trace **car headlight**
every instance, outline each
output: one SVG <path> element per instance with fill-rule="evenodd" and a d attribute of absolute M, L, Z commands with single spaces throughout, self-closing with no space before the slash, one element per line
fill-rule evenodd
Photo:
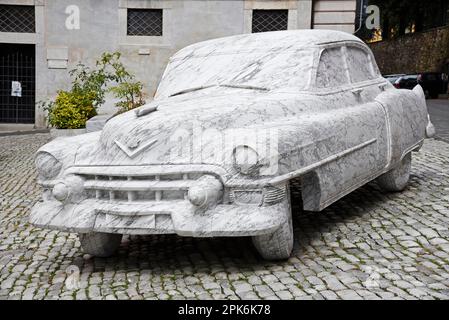
<path fill-rule="evenodd" d="M 234 164 L 234 168 L 241 173 L 245 175 L 258 175 L 260 167 L 259 162 L 259 156 L 257 152 L 253 149 L 248 146 L 239 146 L 234 149 L 233 158 Z"/>
<path fill-rule="evenodd" d="M 35 160 L 35 164 L 37 169 L 40 176 L 47 179 L 51 179 L 57 176 L 60 172 L 62 168 L 62 163 L 55 158 L 54 156 L 49 153 L 45 152 L 39 152 L 36 157 Z"/>

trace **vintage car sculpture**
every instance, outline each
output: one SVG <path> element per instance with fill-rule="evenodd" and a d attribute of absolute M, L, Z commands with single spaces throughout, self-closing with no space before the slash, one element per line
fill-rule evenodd
<path fill-rule="evenodd" d="M 320 211 L 359 187 L 375 179 L 384 190 L 399 191 L 405 188 L 409 179 L 413 151 L 419 150 L 425 138 L 434 136 L 434 128 L 430 121 L 422 88 L 418 86 L 411 90 L 397 90 L 381 76 L 370 49 L 356 37 L 343 32 L 320 30 L 274 32 L 235 36 L 203 42 L 186 47 L 172 57 L 164 74 L 153 101 L 149 104 L 111 119 L 102 131 L 75 137 L 57 139 L 40 148 L 36 156 L 39 183 L 43 188 L 43 199 L 34 206 L 30 220 L 36 226 L 78 233 L 83 251 L 96 256 L 109 256 L 118 249 L 123 234 L 177 234 L 181 236 L 204 237 L 251 236 L 258 252 L 266 259 L 284 259 L 290 256 L 294 242 L 289 188 L 294 185 L 302 196 L 303 211 Z M 204 142 L 198 147 L 193 141 L 199 137 Z"/>

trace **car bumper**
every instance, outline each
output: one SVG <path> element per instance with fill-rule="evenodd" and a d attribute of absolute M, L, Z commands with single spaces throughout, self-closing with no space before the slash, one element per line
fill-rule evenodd
<path fill-rule="evenodd" d="M 76 204 L 68 204 L 64 205 L 57 201 L 45 201 L 37 203 L 32 209 L 30 221 L 33 225 L 44 228 L 80 233 L 98 232 L 128 234 L 177 234 L 181 236 L 206 237 L 227 236 L 252 236 L 272 233 L 285 222 L 285 214 L 280 214 L 289 209 L 286 200 L 272 206 L 221 204 L 212 209 L 200 212 L 193 207 L 189 202 L 184 200 L 155 202 L 150 204 L 146 203 L 134 203 L 118 202 L 114 203 L 92 199 L 88 199 Z"/>

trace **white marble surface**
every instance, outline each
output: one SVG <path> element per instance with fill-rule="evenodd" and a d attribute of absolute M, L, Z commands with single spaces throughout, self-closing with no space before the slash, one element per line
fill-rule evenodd
<path fill-rule="evenodd" d="M 102 130 L 109 119 L 113 117 L 113 114 L 102 114 L 94 117 L 90 119 L 86 122 L 86 132 L 88 133 L 100 131 Z"/>
<path fill-rule="evenodd" d="M 170 61 L 154 101 L 140 108 L 144 115 L 137 116 L 134 110 L 109 120 L 102 131 L 71 138 L 56 140 L 42 147 L 38 154 L 54 159 L 62 164 L 60 173 L 53 177 L 39 177 L 45 190 L 43 201 L 34 206 L 30 221 L 39 226 L 79 232 L 103 232 L 144 234 L 167 233 L 198 236 L 220 236 L 269 234 L 284 224 L 287 205 L 286 186 L 291 179 L 300 179 L 305 210 L 320 211 L 355 189 L 394 168 L 407 154 L 421 146 L 429 123 L 425 100 L 419 87 L 412 91 L 398 90 L 381 77 L 370 51 L 359 39 L 346 33 L 322 30 L 276 32 L 236 36 L 199 43 L 181 50 Z M 233 150 L 243 144 L 242 135 L 258 137 L 257 147 L 250 138 L 246 145 L 257 150 L 259 145 L 270 145 L 275 152 L 258 152 L 257 173 L 252 176 L 242 174 L 234 163 Z M 214 200 L 205 207 L 192 205 L 187 197 L 190 188 L 208 188 L 197 181 L 204 175 L 214 176 L 222 188 L 214 187 Z M 70 194 L 64 202 L 56 201 L 52 195 L 52 188 L 57 182 L 66 184 Z M 46 159 L 38 164 L 39 172 L 48 172 L 45 166 L 56 165 L 52 159 Z M 201 150 L 195 150 L 194 138 L 203 132 Z M 277 193 L 273 193 L 272 185 L 277 186 Z"/>

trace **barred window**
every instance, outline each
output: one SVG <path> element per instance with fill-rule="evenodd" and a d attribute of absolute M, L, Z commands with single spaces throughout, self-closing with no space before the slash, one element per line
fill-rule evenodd
<path fill-rule="evenodd" d="M 35 33 L 35 10 L 34 6 L 16 5 L 0 5 L 0 32 L 30 33 Z"/>
<path fill-rule="evenodd" d="M 288 10 L 253 10 L 252 29 L 253 33 L 273 31 L 288 30 Z"/>
<path fill-rule="evenodd" d="M 163 9 L 128 9 L 127 28 L 127 34 L 130 36 L 162 36 L 163 30 Z"/>

